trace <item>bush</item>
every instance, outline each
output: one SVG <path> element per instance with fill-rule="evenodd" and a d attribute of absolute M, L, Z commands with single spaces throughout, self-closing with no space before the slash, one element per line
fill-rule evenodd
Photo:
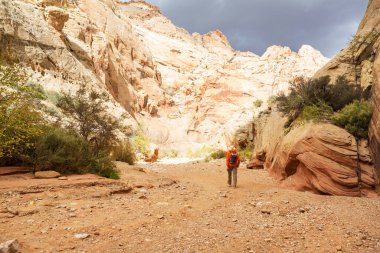
<path fill-rule="evenodd" d="M 254 100 L 254 105 L 256 108 L 260 108 L 262 106 L 263 102 L 262 100 L 258 99 L 255 101 Z"/>
<path fill-rule="evenodd" d="M 347 105 L 351 103 L 355 100 L 359 100 L 364 97 L 363 96 L 364 92 L 362 87 L 359 85 L 352 84 L 348 83 L 348 82 L 345 77 L 341 76 L 339 77 L 338 77 L 334 85 L 329 85 L 329 93 L 327 99 L 326 97 L 326 102 L 332 107 L 334 111 L 336 111 L 340 110 Z M 365 99 L 368 99 L 368 95 L 367 95 Z"/>
<path fill-rule="evenodd" d="M 134 150 L 130 142 L 127 141 L 127 142 L 120 143 L 116 146 L 113 149 L 113 158 L 115 161 L 119 161 L 128 163 L 128 164 L 132 165 L 135 163 L 136 159 L 135 151 Z"/>
<path fill-rule="evenodd" d="M 81 86 L 73 96 L 67 93 L 63 93 L 58 99 L 57 105 L 66 115 L 75 120 L 71 123 L 70 128 L 76 131 L 88 141 L 92 143 L 92 145 L 96 152 L 100 152 L 106 150 L 110 150 L 111 148 L 117 140 L 116 132 L 123 129 L 116 119 L 108 115 L 105 107 L 105 103 L 107 100 L 107 96 L 92 89 L 89 89 L 85 86 Z"/>
<path fill-rule="evenodd" d="M 330 106 L 325 103 L 322 102 L 317 105 L 315 105 L 305 106 L 296 121 L 298 123 L 302 123 L 307 121 L 326 122 L 330 121 L 331 118 L 333 114 L 333 110 Z"/>
<path fill-rule="evenodd" d="M 76 174 L 92 173 L 111 178 L 116 178 L 117 176 L 114 166 L 108 154 L 100 152 L 101 153 L 93 153 L 89 144 L 83 137 L 69 131 L 57 128 L 48 128 L 42 137 L 37 142 L 33 157 L 30 162 L 37 169 L 53 169 L 63 174 L 67 174 L 78 173 Z"/>
<path fill-rule="evenodd" d="M 217 149 L 219 150 L 213 151 L 210 155 L 210 157 L 213 159 L 221 159 L 226 157 L 226 151 L 222 149 Z"/>
<path fill-rule="evenodd" d="M 73 99 L 65 93 L 59 100 L 61 108 L 75 119 L 78 128 L 73 127 L 71 131 L 64 130 L 56 127 L 49 126 L 45 120 L 41 111 L 45 109 L 40 102 L 46 98 L 41 87 L 27 82 L 27 77 L 24 71 L 16 66 L 8 67 L 0 66 L 0 165 L 31 165 L 34 169 L 55 169 L 63 174 L 74 173 L 93 173 L 112 178 L 119 178 L 106 148 L 116 137 L 115 132 L 119 126 L 116 121 L 104 115 L 103 99 L 100 94 L 93 92 L 86 99 L 83 88 Z M 75 133 L 74 128 L 84 134 L 87 130 L 87 135 L 79 135 Z"/>
<path fill-rule="evenodd" d="M 148 137 L 142 134 L 138 134 L 132 138 L 132 146 L 137 153 L 140 153 L 146 156 L 150 155 L 149 154 L 149 150 L 148 147 L 150 142 Z"/>
<path fill-rule="evenodd" d="M 321 110 L 328 114 L 330 110 L 325 105 L 329 106 L 335 111 L 339 110 L 356 99 L 367 98 L 368 91 L 364 92 L 361 87 L 350 83 L 343 77 L 339 77 L 335 83 L 336 84 L 330 84 L 330 76 L 325 76 L 317 79 L 307 80 L 303 78 L 296 78 L 291 84 L 289 95 L 280 94 L 280 95 L 276 97 L 277 107 L 280 111 L 288 116 L 288 121 L 285 127 L 289 127 L 304 111 L 304 108 L 307 107 L 305 113 L 310 115 L 303 115 L 306 117 L 311 116 Z"/>
<path fill-rule="evenodd" d="M 276 96 L 270 96 L 267 101 L 268 106 L 272 106 L 276 100 Z"/>
<path fill-rule="evenodd" d="M 352 103 L 346 106 L 333 117 L 333 121 L 336 125 L 346 129 L 346 130 L 357 138 L 368 138 L 368 128 L 372 115 L 372 107 L 370 101 L 359 101 L 357 100 Z"/>
<path fill-rule="evenodd" d="M 253 147 L 249 146 L 248 146 L 243 149 L 239 149 L 238 152 L 239 155 L 242 162 L 246 161 L 251 159 L 253 154 Z"/>
<path fill-rule="evenodd" d="M 38 138 L 43 132 L 44 119 L 39 109 L 40 105 L 38 100 L 43 99 L 40 87 L 36 85 L 27 85 L 27 77 L 23 71 L 17 66 L 8 67 L 4 66 L 0 66 L 0 164 L 7 165 L 17 165 L 27 158 L 26 154 L 32 151 L 35 147 L 35 143 Z"/>

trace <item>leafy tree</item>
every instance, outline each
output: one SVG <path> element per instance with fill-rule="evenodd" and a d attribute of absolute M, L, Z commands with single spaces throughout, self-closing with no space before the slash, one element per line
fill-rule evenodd
<path fill-rule="evenodd" d="M 73 96 L 67 93 L 63 93 L 58 99 L 57 105 L 65 114 L 73 119 L 70 125 L 70 128 L 80 132 L 78 133 L 89 142 L 93 144 L 94 151 L 99 152 L 103 150 L 109 150 L 116 141 L 117 139 L 117 131 L 123 129 L 117 120 L 107 114 L 105 106 L 105 102 L 107 101 L 107 96 L 92 89 L 88 90 L 85 86 L 81 86 Z"/>
<path fill-rule="evenodd" d="M 5 164 L 10 164 L 20 162 L 27 158 L 28 153 L 35 148 L 36 141 L 43 132 L 43 126 L 45 123 L 41 113 L 38 109 L 40 106 L 39 101 L 45 97 L 38 86 L 27 84 L 27 76 L 23 70 L 17 66 L 0 66 L 0 163 Z"/>

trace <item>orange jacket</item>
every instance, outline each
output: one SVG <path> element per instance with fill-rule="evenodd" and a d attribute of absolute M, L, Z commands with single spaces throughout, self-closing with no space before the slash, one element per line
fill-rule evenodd
<path fill-rule="evenodd" d="M 238 153 L 236 151 L 228 151 L 226 155 L 226 166 L 229 167 L 234 166 L 239 167 L 240 165 L 240 157 Z M 237 155 L 237 163 L 235 164 L 231 164 L 229 163 L 231 155 L 232 152 L 236 153 Z"/>

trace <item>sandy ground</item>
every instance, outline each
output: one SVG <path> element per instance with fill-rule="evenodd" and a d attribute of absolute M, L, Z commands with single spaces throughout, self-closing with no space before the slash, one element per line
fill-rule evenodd
<path fill-rule="evenodd" d="M 118 163 L 118 167 L 121 171 L 122 179 L 117 181 L 109 180 L 90 175 L 70 176 L 68 180 L 48 179 L 31 179 L 30 175 L 22 174 L 0 177 L 0 242 L 16 238 L 22 245 L 22 252 L 181 252 L 380 252 L 380 199 L 353 198 L 316 195 L 282 189 L 269 177 L 266 171 L 252 171 L 241 168 L 238 175 L 238 188 L 234 189 L 227 187 L 227 173 L 222 161 L 214 161 L 209 163 L 195 162 L 184 164 L 143 164 L 134 166 Z M 74 238 L 79 234 L 83 234 L 84 239 Z"/>

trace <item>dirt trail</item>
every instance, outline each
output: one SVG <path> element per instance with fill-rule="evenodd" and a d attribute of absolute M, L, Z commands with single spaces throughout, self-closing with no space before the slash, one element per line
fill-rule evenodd
<path fill-rule="evenodd" d="M 210 163 L 194 163 L 178 165 L 163 165 L 155 164 L 132 166 L 118 163 L 123 178 L 118 181 L 108 180 L 89 175 L 69 177 L 67 181 L 61 181 L 57 179 L 44 180 L 30 179 L 28 175 L 0 176 L 0 242 L 16 238 L 22 243 L 22 252 L 199 252 L 380 252 L 380 198 L 372 199 L 323 196 L 281 189 L 264 171 L 250 171 L 243 168 L 239 170 L 237 189 L 228 188 L 226 182 L 226 171 L 222 161 L 214 161 Z M 86 239 L 76 239 L 75 234 L 85 234 Z"/>

